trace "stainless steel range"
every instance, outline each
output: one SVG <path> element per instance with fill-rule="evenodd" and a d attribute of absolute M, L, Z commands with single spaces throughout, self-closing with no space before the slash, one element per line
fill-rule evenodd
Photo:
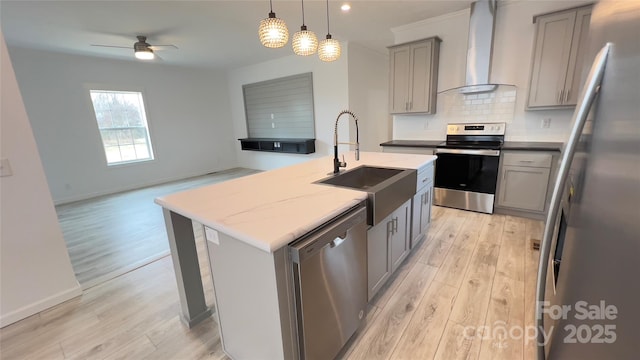
<path fill-rule="evenodd" d="M 437 205 L 487 213 L 493 213 L 494 201 L 498 176 L 500 150 L 504 141 L 505 123 L 468 123 L 464 124 L 448 124 L 446 142 L 438 146 L 435 153 L 439 157 L 436 161 L 435 174 L 434 204 Z"/>

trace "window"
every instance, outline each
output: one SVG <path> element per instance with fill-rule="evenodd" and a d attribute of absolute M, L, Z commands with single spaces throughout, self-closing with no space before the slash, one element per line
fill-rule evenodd
<path fill-rule="evenodd" d="M 141 92 L 90 90 L 90 94 L 98 126 L 101 136 L 108 165 L 113 165 L 140 161 L 153 160 L 153 154 L 142 94 Z"/>

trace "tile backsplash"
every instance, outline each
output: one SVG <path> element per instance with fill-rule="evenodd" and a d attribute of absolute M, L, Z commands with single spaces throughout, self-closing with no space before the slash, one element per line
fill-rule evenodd
<path fill-rule="evenodd" d="M 441 94 L 439 107 L 442 111 L 443 115 L 455 122 L 465 123 L 472 122 L 512 122 L 515 112 L 517 91 L 515 86 L 509 85 L 500 85 L 495 91 L 482 93 L 470 94 L 463 94 L 455 91 L 451 91 Z"/>

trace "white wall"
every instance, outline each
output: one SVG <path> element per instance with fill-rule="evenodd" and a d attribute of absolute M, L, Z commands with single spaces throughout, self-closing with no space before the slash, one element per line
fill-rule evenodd
<path fill-rule="evenodd" d="M 535 140 L 540 141 L 565 141 L 568 134 L 572 110 L 525 111 L 531 65 L 535 26 L 532 21 L 532 16 L 576 6 L 589 2 L 580 0 L 566 1 L 544 1 L 524 0 L 526 1 L 499 2 L 495 28 L 494 45 L 490 81 L 494 83 L 512 84 L 517 87 L 517 95 L 514 119 L 507 124 L 506 140 L 519 141 Z M 438 92 L 464 85 L 469 15 L 469 9 L 394 28 L 395 44 L 397 44 L 438 35 L 443 41 L 441 45 Z M 446 124 L 458 120 L 444 115 L 441 102 L 439 98 L 437 113 L 433 115 L 409 116 L 394 116 L 393 139 L 413 139 L 440 140 L 445 138 Z M 546 129 L 540 127 L 543 118 L 552 118 L 551 127 Z"/>
<path fill-rule="evenodd" d="M 226 75 L 210 70 L 189 69 L 153 63 L 139 63 L 72 55 L 10 47 L 9 51 L 14 64 L 17 77 L 38 146 L 54 201 L 61 203 L 207 173 L 232 167 L 236 165 Z M 87 89 L 88 84 L 103 85 L 111 89 L 142 89 L 155 157 L 153 161 L 108 167 Z"/>
<path fill-rule="evenodd" d="M 3 36 L 0 32 L 1 49 L 0 144 L 0 157 L 8 159 L 13 172 L 12 176 L 0 177 L 0 328 L 81 294 L 81 289 L 74 275 L 48 187 L 34 138 L 18 87 Z"/>
<path fill-rule="evenodd" d="M 239 166 L 264 170 L 268 170 L 309 160 L 309 159 L 332 154 L 334 127 L 336 117 L 341 110 L 348 108 L 349 102 L 347 63 L 348 51 L 347 44 L 342 43 L 342 56 L 336 62 L 326 63 L 319 60 L 317 56 L 302 57 L 294 55 L 258 64 L 240 68 L 230 71 L 228 75 L 228 86 L 234 130 L 235 147 Z M 315 119 L 316 153 L 307 155 L 274 153 L 250 151 L 242 151 L 238 139 L 247 137 L 246 122 L 242 89 L 243 85 L 307 72 L 313 72 L 313 86 Z M 347 141 L 349 131 L 347 122 L 345 117 L 340 123 L 339 133 L 341 141 Z M 328 172 L 332 170 L 332 164 L 328 162 L 327 167 Z"/>
<path fill-rule="evenodd" d="M 360 147 L 362 151 L 381 151 L 380 143 L 388 141 L 390 137 L 391 118 L 388 112 L 388 73 L 389 67 L 387 54 L 381 54 L 354 43 L 350 43 L 348 51 L 348 75 L 349 97 L 349 108 L 359 117 L 359 129 Z"/>

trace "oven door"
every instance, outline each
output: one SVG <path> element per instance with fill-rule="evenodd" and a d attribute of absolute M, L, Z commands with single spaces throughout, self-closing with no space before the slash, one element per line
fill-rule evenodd
<path fill-rule="evenodd" d="M 493 213 L 493 204 L 497 185 L 500 151 L 484 149 L 437 149 L 435 153 L 438 157 L 436 161 L 435 172 L 435 191 L 434 204 L 488 213 Z"/>

